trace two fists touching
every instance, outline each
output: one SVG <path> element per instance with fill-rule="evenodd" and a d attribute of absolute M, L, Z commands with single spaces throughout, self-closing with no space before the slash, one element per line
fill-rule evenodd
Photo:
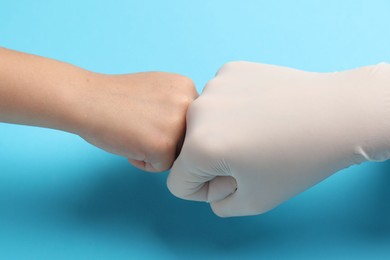
<path fill-rule="evenodd" d="M 220 216 L 238 216 L 262 213 L 315 184 L 339 170 L 366 161 L 382 161 L 390 158 L 390 69 L 388 64 L 381 64 L 338 73 L 313 73 L 282 67 L 246 62 L 234 62 L 224 65 L 213 80 L 208 83 L 199 98 L 191 79 L 177 74 L 156 72 L 119 75 L 106 75 L 91 72 L 62 62 L 0 48 L 0 122 L 42 126 L 71 132 L 79 135 L 89 142 L 107 151 L 127 157 L 132 164 L 146 171 L 165 171 L 172 167 L 168 180 L 168 187 L 173 194 L 184 199 L 210 202 L 213 211 Z"/>

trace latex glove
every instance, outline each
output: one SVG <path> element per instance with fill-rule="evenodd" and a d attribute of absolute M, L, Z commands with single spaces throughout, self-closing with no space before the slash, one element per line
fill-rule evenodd
<path fill-rule="evenodd" d="M 168 187 L 173 194 L 184 199 L 210 202 L 212 210 L 219 216 L 235 216 L 259 214 L 267 211 L 340 170 L 365 161 L 382 161 L 390 158 L 390 69 L 388 64 L 382 64 L 336 73 L 312 73 L 289 68 L 246 62 L 232 62 L 223 66 L 215 78 L 207 84 L 201 96 L 191 105 L 187 114 L 187 133 L 181 154 L 175 162 L 168 179 Z"/>

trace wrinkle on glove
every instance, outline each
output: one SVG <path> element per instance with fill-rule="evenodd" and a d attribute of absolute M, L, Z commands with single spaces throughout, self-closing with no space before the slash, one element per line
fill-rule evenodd
<path fill-rule="evenodd" d="M 336 73 L 312 73 L 284 67 L 247 62 L 231 62 L 221 68 L 214 79 L 206 85 L 201 96 L 193 102 L 187 113 L 187 130 L 185 140 L 180 154 L 173 166 L 167 182 L 169 190 L 178 197 L 184 199 L 209 202 L 213 211 L 220 217 L 252 215 L 263 213 L 330 176 L 340 170 L 367 161 L 383 161 L 390 158 L 390 65 L 384 63 Z"/>

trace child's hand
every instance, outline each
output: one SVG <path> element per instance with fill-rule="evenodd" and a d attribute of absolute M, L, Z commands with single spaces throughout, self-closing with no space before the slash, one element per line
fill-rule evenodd
<path fill-rule="evenodd" d="M 62 62 L 37 56 L 0 48 L 0 122 L 3 122 L 52 128 L 75 133 L 79 135 L 89 142 L 107 151 L 127 157 L 131 163 L 140 168 L 149 171 L 163 171 L 170 168 L 182 144 L 185 131 L 185 116 L 188 106 L 198 95 L 193 83 L 189 78 L 176 74 L 155 72 L 120 75 L 106 75 L 94 73 Z"/>
<path fill-rule="evenodd" d="M 144 170 L 153 172 L 164 171 L 170 168 L 177 154 L 181 147 L 185 132 L 185 115 L 188 107 L 198 95 L 193 83 L 189 78 L 176 74 L 157 72 L 142 73 L 121 75 L 104 75 L 96 74 L 96 78 L 92 80 L 97 85 L 89 84 L 84 93 L 83 102 L 81 113 L 83 119 L 77 132 L 82 137 L 90 143 L 107 151 L 127 157 L 132 164 Z"/>

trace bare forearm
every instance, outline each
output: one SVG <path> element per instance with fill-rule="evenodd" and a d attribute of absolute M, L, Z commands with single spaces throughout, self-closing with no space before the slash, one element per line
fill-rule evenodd
<path fill-rule="evenodd" d="M 151 72 L 117 75 L 107 75 L 90 72 L 62 62 L 0 48 L 0 122 L 4 122 L 47 127 L 71 132 L 79 135 L 87 141 L 109 152 L 128 157 L 129 161 L 142 169 L 150 171 L 163 171 L 169 169 L 180 149 L 185 130 L 185 116 L 188 106 L 198 95 L 192 81 L 188 78 L 177 74 L 158 72 Z"/>
<path fill-rule="evenodd" d="M 41 126 L 74 132 L 80 119 L 83 115 L 78 114 L 78 108 L 82 103 L 81 99 L 85 91 L 84 87 L 90 84 L 95 74 L 65 63 L 33 55 L 18 52 L 2 48 L 0 48 L 0 121 L 4 122 L 29 125 Z"/>

